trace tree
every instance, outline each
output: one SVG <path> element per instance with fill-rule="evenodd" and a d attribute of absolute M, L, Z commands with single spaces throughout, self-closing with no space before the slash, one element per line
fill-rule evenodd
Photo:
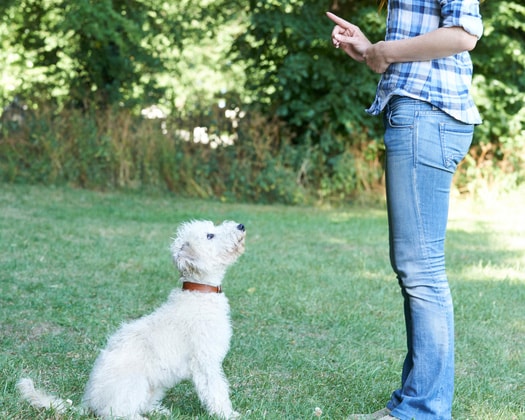
<path fill-rule="evenodd" d="M 324 1 L 306 2 L 299 0 L 284 0 L 286 1 L 250 2 L 250 25 L 247 32 L 239 37 L 234 47 L 240 58 L 247 66 L 248 81 L 247 88 L 256 97 L 266 113 L 275 114 L 293 126 L 297 134 L 297 141 L 319 143 L 326 153 L 339 153 L 344 147 L 344 143 L 363 141 L 361 133 L 366 132 L 369 137 L 377 137 L 380 123 L 377 119 L 368 117 L 364 110 L 370 105 L 379 76 L 343 56 L 341 51 L 335 50 L 330 46 L 330 35 L 333 25 L 325 16 L 325 12 L 331 8 Z M 368 35 L 379 40 L 384 30 L 383 17 L 378 15 L 376 7 L 362 0 L 357 2 L 340 1 L 335 3 L 331 9 L 343 16 L 352 16 L 353 21 L 367 28 Z"/>
<path fill-rule="evenodd" d="M 525 159 L 525 6 L 515 1 L 502 1 L 498 2 L 484 1 L 481 6 L 485 30 L 483 36 L 472 54 L 475 67 L 474 91 L 477 102 L 485 122 L 476 131 L 477 146 L 475 157 L 479 164 L 492 159 L 507 171 L 515 171 L 517 178 L 524 179 L 523 166 Z"/>
<path fill-rule="evenodd" d="M 81 0 L 72 2 L 65 0 L 22 0 L 16 3 L 12 0 L 0 4 L 0 44 L 2 48 L 0 59 L 7 63 L 2 79 L 9 88 L 4 97 L 11 92 L 25 96 L 28 101 L 46 101 L 63 102 L 84 108 L 118 105 L 132 106 L 140 102 L 142 106 L 157 102 L 165 97 L 167 89 L 178 85 L 172 82 L 184 76 L 180 72 L 193 70 L 179 65 L 186 47 L 206 41 L 224 21 L 231 18 L 231 5 L 228 1 L 198 2 L 187 0 L 172 2 L 160 0 Z"/>
<path fill-rule="evenodd" d="M 265 138 L 260 116 L 278 129 L 270 142 L 275 155 L 282 154 L 280 132 L 285 133 L 293 160 L 284 170 L 296 174 L 299 182 L 334 190 L 342 197 L 358 186 L 377 182 L 382 152 L 382 121 L 363 112 L 373 99 L 379 76 L 330 45 L 331 22 L 324 13 L 331 10 L 361 26 L 373 42 L 384 38 L 386 11 L 378 11 L 376 2 L 368 0 L 305 1 L 301 0 L 178 0 L 80 0 L 73 2 L 62 0 L 4 0 L 0 4 L 0 96 L 4 106 L 18 94 L 27 104 L 44 102 L 52 108 L 67 106 L 83 109 L 131 108 L 135 111 L 153 104 L 160 104 L 182 121 L 210 127 L 218 113 L 218 99 L 229 108 L 241 108 L 258 123 L 246 130 L 249 143 Z M 486 32 L 472 53 L 474 67 L 473 94 L 485 121 L 475 132 L 475 144 L 462 170 L 479 177 L 486 168 L 512 174 L 515 183 L 522 182 L 525 153 L 525 8 L 519 0 L 498 2 L 482 1 L 481 8 Z"/>

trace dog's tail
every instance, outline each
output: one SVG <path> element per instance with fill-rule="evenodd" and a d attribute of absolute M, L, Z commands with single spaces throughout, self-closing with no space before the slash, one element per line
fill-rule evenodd
<path fill-rule="evenodd" d="M 29 378 L 23 378 L 18 381 L 17 386 L 24 400 L 28 401 L 30 405 L 36 408 L 52 409 L 59 413 L 63 413 L 70 409 L 72 405 L 71 401 L 62 399 L 49 394 L 41 390 L 35 388 L 33 381 Z"/>

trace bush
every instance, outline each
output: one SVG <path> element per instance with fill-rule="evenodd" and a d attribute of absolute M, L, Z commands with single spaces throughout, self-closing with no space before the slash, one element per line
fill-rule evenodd
<path fill-rule="evenodd" d="M 277 202 L 293 204 L 345 200 L 357 193 L 373 190 L 381 176 L 381 165 L 377 158 L 376 143 L 370 143 L 362 150 L 348 145 L 342 154 L 327 158 L 319 145 L 293 145 L 293 139 L 284 123 L 276 117 L 269 119 L 256 112 L 241 117 L 234 111 L 234 118 L 225 118 L 216 109 L 183 122 L 172 117 L 165 120 L 148 120 L 121 109 L 116 109 L 85 113 L 79 110 L 64 110 L 58 113 L 44 106 L 35 116 L 26 118 L 21 124 L 3 124 L 0 139 L 0 179 L 7 182 L 19 183 L 64 184 L 92 189 L 137 188 L 153 187 L 168 190 L 181 195 L 204 198 L 215 197 L 228 201 Z M 203 137 L 203 123 L 208 129 Z"/>

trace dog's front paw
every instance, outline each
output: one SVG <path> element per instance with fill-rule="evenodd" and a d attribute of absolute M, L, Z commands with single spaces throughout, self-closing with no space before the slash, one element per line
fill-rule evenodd
<path fill-rule="evenodd" d="M 232 411 L 229 417 L 228 418 L 229 420 L 236 419 L 240 418 L 241 414 L 240 413 L 236 411 Z"/>

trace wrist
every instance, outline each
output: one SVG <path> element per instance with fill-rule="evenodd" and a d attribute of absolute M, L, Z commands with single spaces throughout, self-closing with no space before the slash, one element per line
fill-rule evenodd
<path fill-rule="evenodd" d="M 375 46 L 376 51 L 376 55 L 381 58 L 381 59 L 384 63 L 388 65 L 392 63 L 392 60 L 389 54 L 389 42 L 385 41 L 380 41 L 373 45 Z"/>

